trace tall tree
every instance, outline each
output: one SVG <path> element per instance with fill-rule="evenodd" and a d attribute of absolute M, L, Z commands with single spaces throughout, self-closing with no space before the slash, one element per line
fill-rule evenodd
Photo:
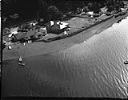
<path fill-rule="evenodd" d="M 61 19 L 62 15 L 62 12 L 60 11 L 59 10 L 56 6 L 49 6 L 47 11 L 49 16 L 49 20 L 57 20 Z"/>

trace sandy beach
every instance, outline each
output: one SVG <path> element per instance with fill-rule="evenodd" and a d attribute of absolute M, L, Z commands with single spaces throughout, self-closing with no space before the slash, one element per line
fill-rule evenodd
<path fill-rule="evenodd" d="M 52 96 L 50 97 L 57 96 L 61 96 L 61 94 L 57 94 L 61 91 L 66 91 L 64 90 L 58 90 L 57 87 L 52 86 L 52 83 L 54 82 L 50 82 L 51 78 L 47 76 L 48 77 L 43 76 L 43 74 L 41 78 L 44 79 L 43 84 L 41 81 L 39 77 L 36 77 L 43 72 L 44 76 L 45 70 L 41 70 L 43 68 L 40 67 L 37 72 L 36 66 L 40 66 L 40 63 L 43 67 L 42 62 L 44 65 L 49 62 L 47 61 L 46 62 L 44 61 L 48 59 L 47 56 L 55 52 L 62 51 L 76 44 L 79 44 L 85 41 L 94 35 L 97 35 L 105 29 L 109 27 L 114 23 L 117 21 L 115 20 L 117 19 L 113 18 L 104 23 L 99 24 L 95 26 L 90 29 L 84 31 L 74 36 L 60 40 L 55 41 L 47 43 L 41 42 L 37 42 L 30 44 L 26 44 L 24 47 L 23 44 L 15 45 L 13 49 L 12 50 L 8 50 L 6 47 L 4 51 L 3 52 L 3 60 L 2 81 L 2 95 L 6 97 L 7 96 L 34 96 L 39 96 L 39 94 L 42 96 Z M 27 65 L 23 67 L 18 65 L 18 60 L 19 56 L 22 56 L 26 64 Z M 48 69 L 50 73 L 50 70 L 55 73 L 54 75 L 59 77 L 59 73 L 61 76 L 61 72 L 55 70 L 54 67 L 51 66 L 47 68 L 46 69 Z M 34 73 L 32 72 L 31 67 L 35 68 Z M 48 66 L 44 66 L 43 69 L 44 69 Z M 67 95 L 62 93 L 62 96 Z M 50 60 L 49 63 L 52 62 Z M 39 63 L 34 63 L 37 62 Z M 39 71 L 40 68 L 40 72 Z"/>
<path fill-rule="evenodd" d="M 19 55 L 20 55 L 26 58 L 27 57 L 42 55 L 47 54 L 61 50 L 65 49 L 72 46 L 73 45 L 77 43 L 78 43 L 82 42 L 86 40 L 94 35 L 96 35 L 101 32 L 105 29 L 109 27 L 119 19 L 125 16 L 120 16 L 121 17 L 115 18 L 117 19 L 113 18 L 112 18 L 104 22 L 92 27 L 93 28 L 90 28 L 74 36 L 59 40 L 50 42 L 49 43 L 39 42 L 35 42 L 31 44 L 32 43 L 28 44 L 26 43 L 25 47 L 23 44 L 17 44 L 12 46 L 12 50 L 8 50 L 7 48 L 4 49 L 3 54 L 3 60 L 7 60 L 18 59 Z M 126 17 L 128 13 L 125 15 Z M 76 25 L 78 25 L 77 23 Z"/>

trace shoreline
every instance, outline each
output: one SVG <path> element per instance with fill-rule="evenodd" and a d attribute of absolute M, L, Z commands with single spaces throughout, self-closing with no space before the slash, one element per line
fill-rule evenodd
<path fill-rule="evenodd" d="M 70 90 L 65 87 L 69 87 L 72 91 L 78 91 L 79 95 L 76 95 L 79 96 L 83 96 L 86 94 L 79 92 L 79 91 L 83 90 L 88 91 L 87 87 L 91 86 L 88 88 L 93 90 L 92 86 L 94 86 L 94 89 L 100 89 L 94 84 L 90 84 L 86 86 L 84 84 L 88 84 L 88 80 L 92 81 L 88 79 L 94 79 L 94 76 L 100 80 L 95 81 L 97 84 L 97 81 L 100 86 L 106 86 L 106 82 L 111 86 L 109 87 L 111 88 L 107 87 L 106 93 L 109 91 L 113 91 L 113 88 L 115 89 L 119 86 L 115 87 L 112 88 L 110 87 L 114 85 L 112 84 L 117 82 L 116 80 L 111 81 L 111 77 L 113 78 L 119 75 L 120 76 L 125 74 L 116 73 L 116 72 L 121 71 L 121 72 L 126 70 L 124 69 L 126 65 L 122 66 L 120 65 L 123 65 L 123 60 L 117 59 L 122 57 L 126 54 L 123 49 L 124 45 L 126 45 L 127 46 L 123 40 L 125 39 L 125 33 L 127 37 L 127 31 L 122 31 L 128 28 L 127 27 L 123 28 L 124 26 L 124 25 L 128 25 L 127 21 L 126 19 L 125 24 L 121 25 L 116 25 L 116 24 L 112 26 L 113 28 L 108 29 L 104 31 L 100 34 L 94 36 L 88 39 L 86 43 L 81 43 L 85 38 L 86 36 L 84 32 L 83 35 L 80 35 L 73 39 L 75 43 L 70 47 L 64 50 L 59 52 L 55 52 L 51 54 L 46 55 L 42 55 L 30 57 L 23 60 L 26 65 L 27 66 L 19 66 L 17 60 L 8 61 L 3 64 L 2 77 L 2 89 L 3 97 L 18 95 L 19 96 L 52 96 L 63 96 L 68 95 L 68 91 Z M 124 29 L 120 32 L 116 31 L 117 32 L 113 33 L 114 31 L 110 31 L 112 30 L 120 27 Z M 108 74 L 111 76 L 109 77 L 105 77 L 102 79 L 109 80 L 107 81 L 101 81 L 102 77 L 103 75 L 107 76 Z M 116 47 L 117 42 L 121 46 L 119 51 L 117 50 L 118 44 Z M 122 91 L 115 91 L 111 93 L 117 93 L 122 94 Z M 101 91 L 99 91 L 99 97 L 103 90 L 105 89 L 101 89 Z M 79 39 L 84 35 L 83 40 L 79 41 Z M 109 96 L 113 96 L 115 95 L 110 93 Z M 126 98 L 126 93 L 122 97 Z M 63 41 L 63 43 L 67 43 L 70 42 Z M 100 69 L 98 68 L 103 69 L 102 74 Z M 123 85 L 122 80 L 120 84 L 122 86 Z M 116 60 L 112 60 L 114 56 Z M 115 52 L 118 56 L 115 57 Z M 120 98 L 120 95 L 115 96 Z M 122 51 L 121 56 L 120 55 L 120 51 Z M 96 71 L 98 74 L 95 73 L 95 69 Z M 92 93 L 95 95 L 96 92 Z M 107 97 L 108 95 L 103 94 Z M 115 47 L 112 49 L 113 45 Z M 79 87 L 77 88 L 73 89 L 75 88 L 73 87 Z M 119 66 L 117 66 L 118 64 L 119 61 Z M 112 42 L 112 44 L 108 44 Z M 107 71 L 108 73 L 106 73 L 106 69 Z M 78 84 L 78 80 L 80 84 Z M 75 85 L 74 83 L 75 81 L 76 83 Z M 105 42 L 107 43 L 102 43 Z M 105 67 L 104 65 L 105 62 Z M 87 76 L 89 75 L 90 77 Z M 83 84 L 82 86 L 80 85 Z"/>
<path fill-rule="evenodd" d="M 43 42 L 50 42 L 58 40 L 67 38 L 78 34 L 89 29 L 90 28 L 94 27 L 94 26 L 104 22 L 112 18 L 114 16 L 111 16 L 107 18 L 107 19 L 99 21 L 95 23 L 94 24 L 87 27 L 84 27 L 79 30 L 78 30 L 67 35 L 64 35 L 53 38 L 49 38 L 48 40 L 43 40 Z"/>
<path fill-rule="evenodd" d="M 118 22 L 119 19 L 124 19 L 128 14 L 128 13 L 122 16 L 120 16 L 116 18 L 112 17 L 113 18 L 106 21 L 108 22 L 101 22 L 100 24 L 96 25 L 92 26 L 94 27 L 88 28 L 88 29 L 81 32 L 80 33 L 70 37 L 64 38 L 66 39 L 61 39 L 56 41 L 48 42 L 50 43 L 41 42 L 37 42 L 30 44 L 26 44 L 26 46 L 24 46 L 21 44 L 17 46 L 11 50 L 10 51 L 5 48 L 5 50 L 3 52 L 3 61 L 17 59 L 19 56 L 18 55 L 24 55 L 25 58 L 33 56 L 35 56 L 49 54 L 53 52 L 56 52 L 67 48 L 72 46 L 73 45 L 77 43 L 81 43 L 81 42 L 85 41 L 93 36 L 93 35 L 98 34 L 103 31 L 109 27 L 113 24 L 117 22 Z M 25 56 L 23 52 L 25 52 L 26 55 Z M 19 49 L 19 50 L 17 49 L 18 47 Z M 19 53 L 20 50 L 20 54 Z"/>

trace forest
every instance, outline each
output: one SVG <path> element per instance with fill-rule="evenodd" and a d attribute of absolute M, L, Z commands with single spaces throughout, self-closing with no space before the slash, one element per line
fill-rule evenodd
<path fill-rule="evenodd" d="M 93 12 L 98 13 L 102 7 L 106 6 L 110 12 L 114 10 L 116 10 L 118 11 L 120 7 L 123 7 L 124 5 L 122 0 L 2 0 L 2 15 L 3 19 L 5 17 L 9 18 L 9 16 L 15 14 L 16 12 L 19 16 L 20 17 L 25 19 L 34 18 L 42 18 L 46 21 L 57 18 L 58 19 L 65 13 L 71 12 L 74 13 L 76 12 L 78 8 L 84 10 L 84 12 L 91 11 L 95 11 Z"/>

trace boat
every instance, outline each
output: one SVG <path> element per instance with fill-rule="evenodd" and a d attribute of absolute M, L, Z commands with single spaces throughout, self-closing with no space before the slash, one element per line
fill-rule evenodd
<path fill-rule="evenodd" d="M 124 64 L 128 64 L 128 61 L 124 61 Z"/>

